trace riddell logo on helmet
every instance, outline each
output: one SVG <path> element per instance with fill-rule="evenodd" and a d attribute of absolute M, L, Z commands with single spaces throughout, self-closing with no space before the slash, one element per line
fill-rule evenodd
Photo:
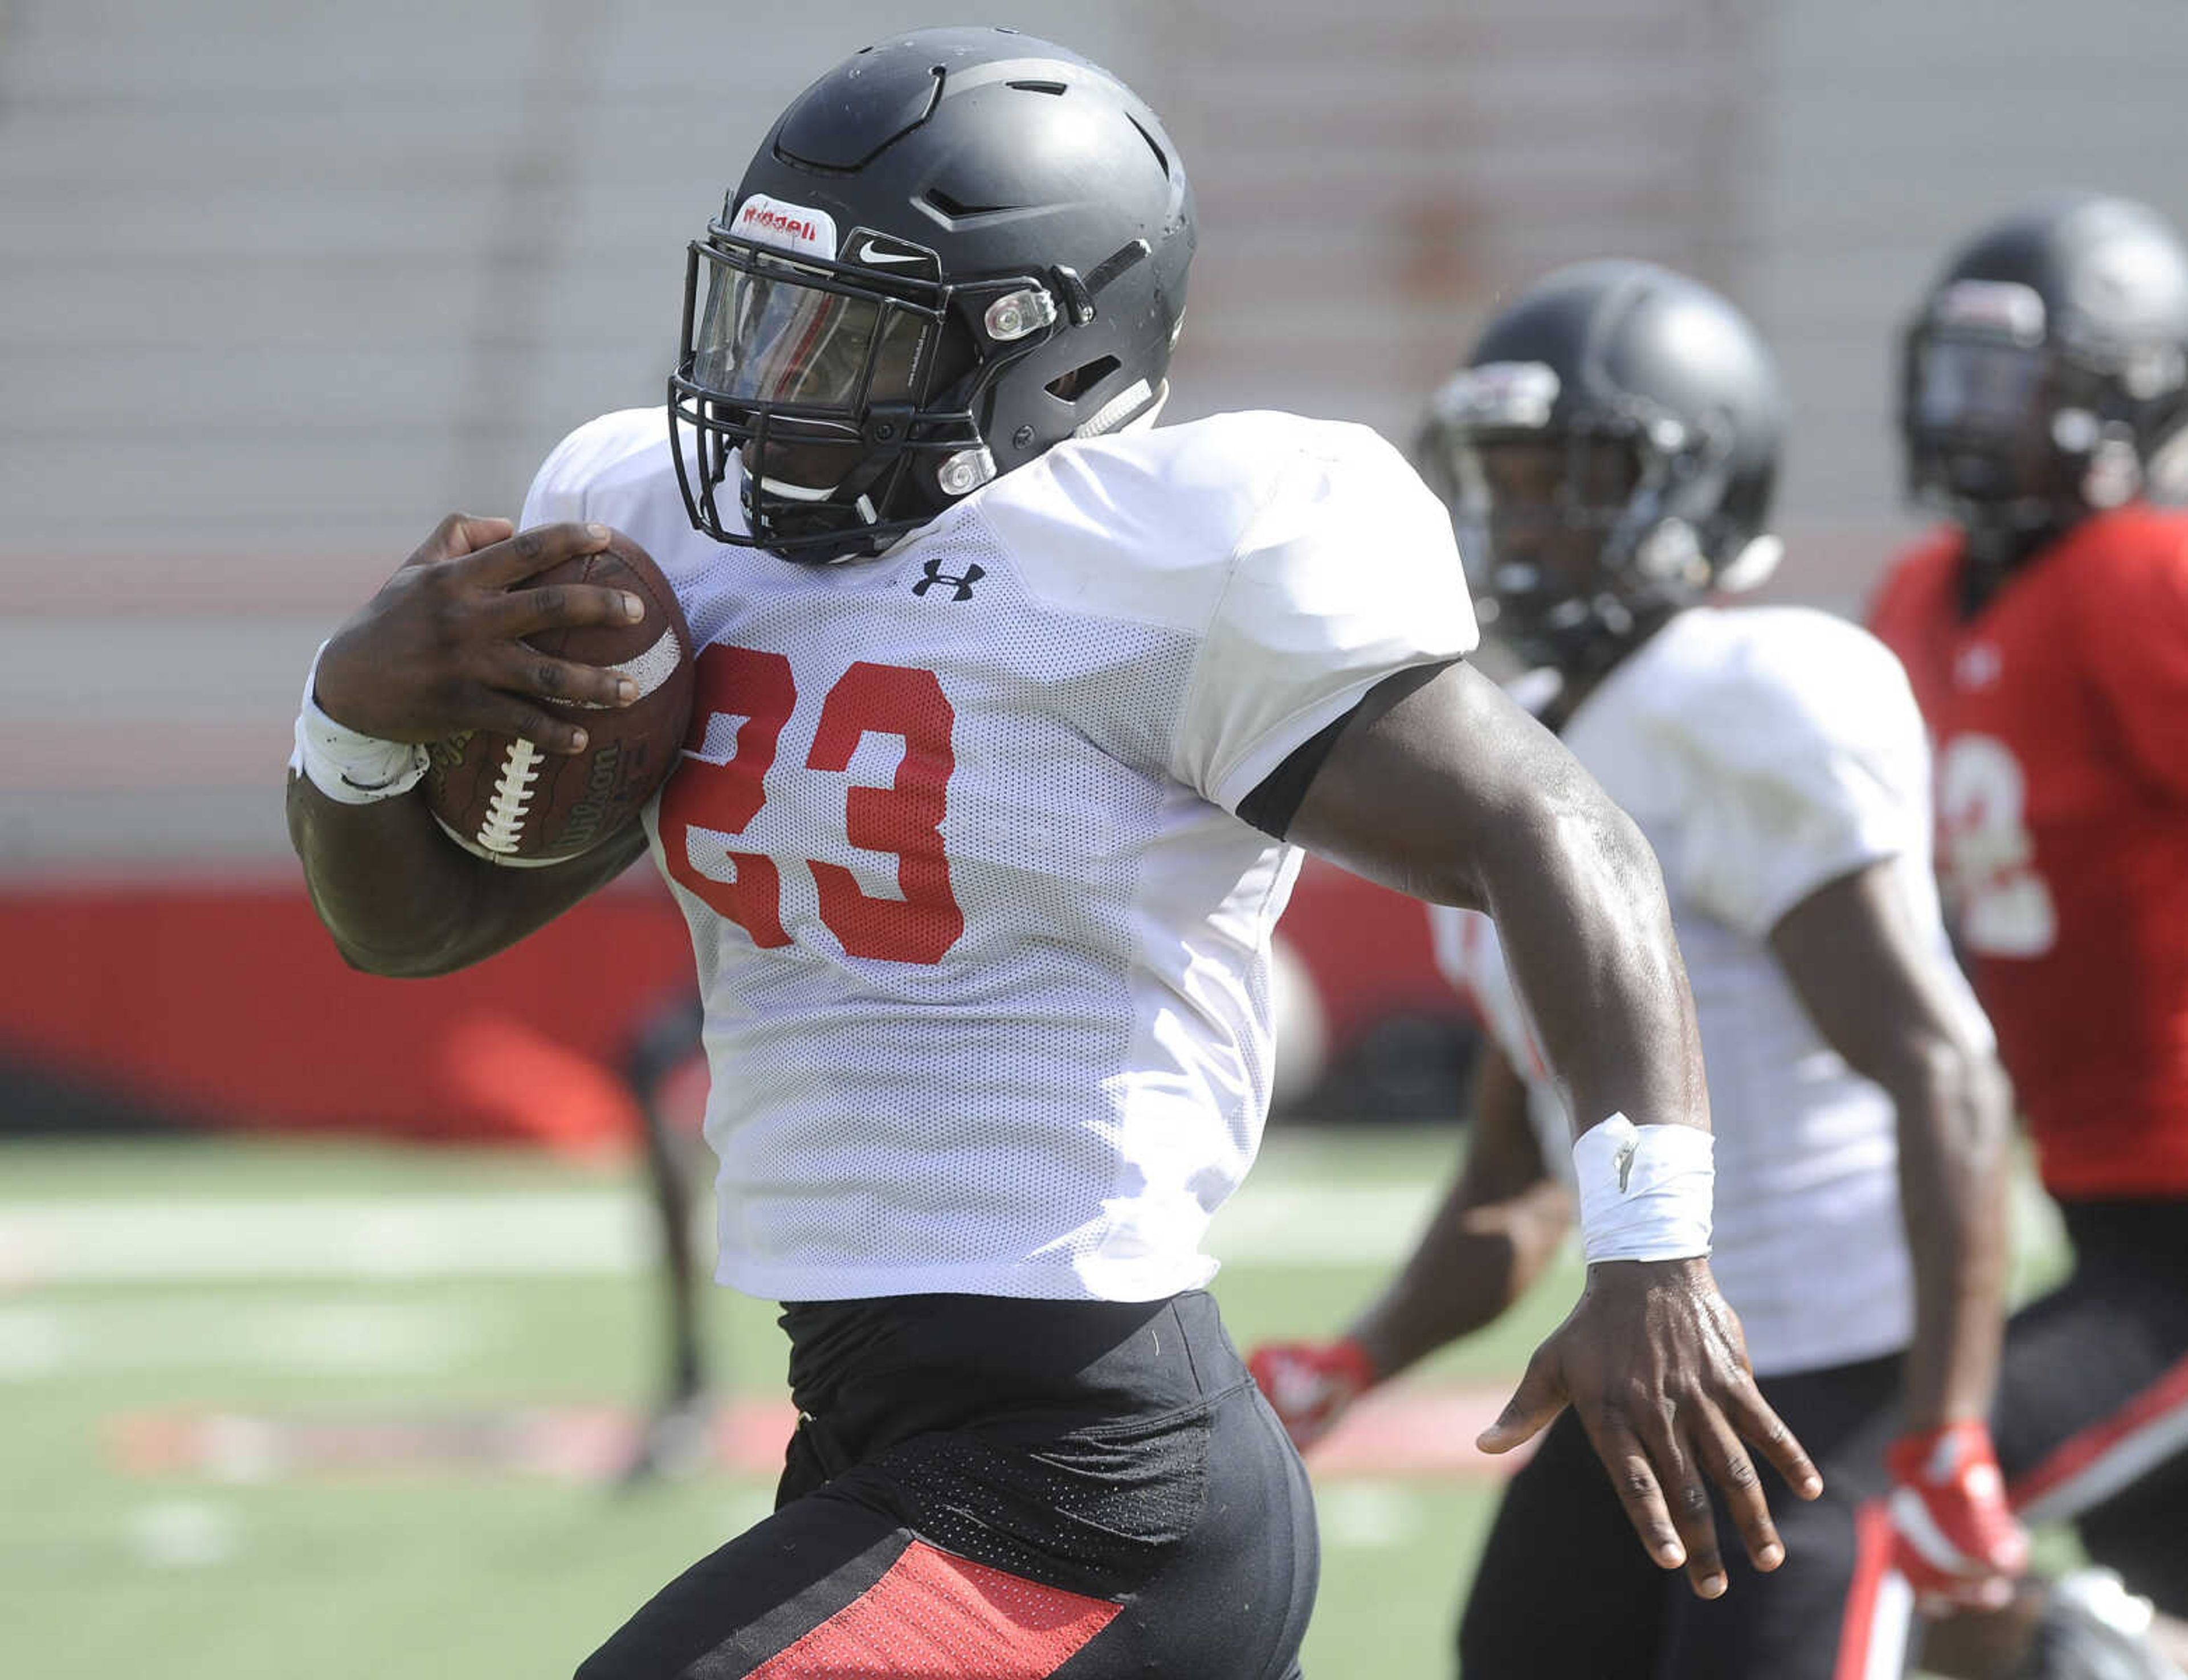
<path fill-rule="evenodd" d="M 790 235 L 794 239 L 809 241 L 817 237 L 817 226 L 810 218 L 798 219 L 776 210 L 761 210 L 748 203 L 741 218 L 741 230 L 749 234 L 760 229 Z"/>
<path fill-rule="evenodd" d="M 832 217 L 821 210 L 777 200 L 756 193 L 740 206 L 731 229 L 738 236 L 788 251 L 833 258 L 837 248 L 837 231 Z"/>

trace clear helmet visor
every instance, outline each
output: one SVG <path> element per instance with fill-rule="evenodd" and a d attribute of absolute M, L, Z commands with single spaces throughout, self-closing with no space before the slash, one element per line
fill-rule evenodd
<path fill-rule="evenodd" d="M 2042 350 L 1993 341 L 1931 335 L 1919 341 L 1914 358 L 1912 416 L 1917 428 L 1931 431 L 2009 435 L 2025 428 L 2044 400 L 2050 363 Z"/>
<path fill-rule="evenodd" d="M 707 290 L 694 333 L 691 380 L 710 392 L 730 402 L 822 409 L 854 416 L 866 403 L 912 400 L 922 354 L 934 323 L 921 312 L 820 285 L 793 264 L 744 254 L 733 260 L 711 250 Z"/>

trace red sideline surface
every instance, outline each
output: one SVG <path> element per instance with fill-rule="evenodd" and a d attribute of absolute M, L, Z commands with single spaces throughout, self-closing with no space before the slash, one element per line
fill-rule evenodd
<path fill-rule="evenodd" d="M 460 973 L 428 981 L 392 981 L 354 972 L 338 957 L 298 883 L 17 887 L 0 894 L 0 1054 L 183 1118 L 239 1126 L 541 1142 L 581 1150 L 635 1133 L 636 1119 L 612 1069 L 644 1014 L 690 984 L 692 955 L 682 921 L 658 885 L 602 894 L 506 953 Z"/>
<path fill-rule="evenodd" d="M 680 916 L 651 868 L 642 865 L 619 883 L 499 956 L 452 977 L 396 982 L 355 973 L 337 957 L 296 878 L 234 883 L 23 884 L 0 892 L 0 1057 L 203 1124 L 478 1141 L 533 1142 L 583 1152 L 634 1136 L 636 1117 L 612 1072 L 639 1025 L 692 980 L 691 943 Z M 1424 910 L 1413 901 L 1311 860 L 1283 929 L 1314 978 L 1325 1010 L 1331 1054 L 1342 1054 L 1383 1016 L 1401 1012 L 1458 1015 L 1461 1006 L 1435 971 Z"/>

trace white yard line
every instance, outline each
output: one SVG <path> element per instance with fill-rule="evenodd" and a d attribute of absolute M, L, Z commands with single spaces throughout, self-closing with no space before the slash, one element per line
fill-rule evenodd
<path fill-rule="evenodd" d="M 88 1372 L 110 1373 L 245 1368 L 332 1377 L 420 1374 L 443 1370 L 459 1359 L 480 1356 L 483 1340 L 474 1315 L 445 1302 L 369 1302 L 353 1299 L 270 1299 L 163 1292 L 157 1295 L 0 1301 L 0 1386 Z"/>
<path fill-rule="evenodd" d="M 177 1201 L 112 1198 L 0 1204 L 0 1280 L 20 1285 L 52 1283 L 621 1275 L 646 1265 L 651 1245 L 642 1206 L 632 1197 L 605 1192 L 329 1197 Z"/>
<path fill-rule="evenodd" d="M 645 1206 L 629 1192 L 598 1191 L 170 1200 L 112 1198 L 0 1202 L 0 1290 L 63 1283 L 200 1283 L 212 1281 L 622 1277 L 648 1267 L 657 1248 Z M 1249 1187 L 1217 1216 L 1210 1247 L 1221 1260 L 1258 1266 L 1381 1265 L 1400 1258 L 1426 1218 L 1435 1187 Z"/>

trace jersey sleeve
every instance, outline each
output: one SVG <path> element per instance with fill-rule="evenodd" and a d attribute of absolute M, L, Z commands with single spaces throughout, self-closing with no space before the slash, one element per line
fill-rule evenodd
<path fill-rule="evenodd" d="M 1301 743 L 1350 710 L 1379 680 L 1409 668 L 1456 658 L 1474 649 L 1479 636 L 1447 512 L 1396 450 L 1364 427 L 1325 427 L 1268 476 L 1269 489 L 1247 522 L 1207 621 L 1173 741 L 1170 774 L 1211 801 L 1232 811 Z"/>
<path fill-rule="evenodd" d="M 2109 567 L 2108 588 L 2084 589 L 2083 659 L 2118 724 L 2129 753 L 2140 770 L 2175 797 L 2188 797 L 2188 518 L 2168 518 Z"/>
<path fill-rule="evenodd" d="M 1690 792 L 1676 844 L 1662 860 L 1676 891 L 1699 908 L 1745 936 L 1761 940 L 1791 908 L 1830 882 L 1886 859 L 1928 850 L 1929 754 L 1920 715 L 1899 662 L 1868 633 L 1816 614 L 1802 634 L 1752 640 L 1722 663 L 1717 676 L 1661 721 L 1687 766 Z"/>
<path fill-rule="evenodd" d="M 657 447 L 666 429 L 658 409 L 630 409 L 603 414 L 568 433 L 549 455 L 535 476 L 524 502 L 518 525 L 521 531 L 543 524 L 584 520 L 600 516 L 589 505 L 589 490 L 605 473 Z"/>
<path fill-rule="evenodd" d="M 574 460 L 583 454 L 580 441 L 585 433 L 582 428 L 562 440 L 539 468 L 526 496 L 518 523 L 521 531 L 544 524 L 582 520 L 586 517 L 584 508 L 584 478 L 574 470 Z"/>

